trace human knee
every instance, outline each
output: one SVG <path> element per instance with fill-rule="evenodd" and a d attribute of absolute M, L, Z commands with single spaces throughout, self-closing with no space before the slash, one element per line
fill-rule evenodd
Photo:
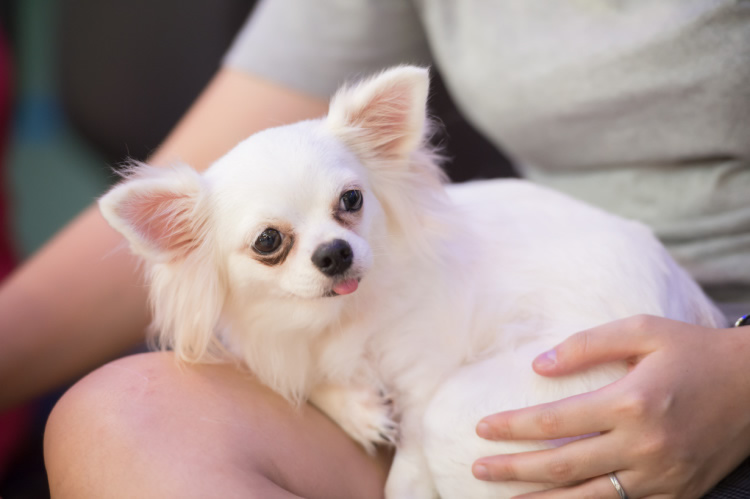
<path fill-rule="evenodd" d="M 104 479 L 105 475 L 95 471 L 127 457 L 139 443 L 144 441 L 153 429 L 146 423 L 153 419 L 152 404 L 143 402 L 154 395 L 154 391 L 149 389 L 149 376 L 155 377 L 159 371 L 166 372 L 163 354 L 146 354 L 117 360 L 102 367 L 83 378 L 70 388 L 58 402 L 49 417 L 45 433 L 44 452 L 51 487 L 58 497 L 74 496 L 81 484 L 99 478 Z M 88 469 L 88 476 L 80 476 Z"/>
<path fill-rule="evenodd" d="M 109 433 L 116 430 L 128 417 L 138 418 L 152 405 L 141 402 L 156 395 L 151 386 L 153 379 L 166 371 L 162 354 L 144 354 L 116 360 L 103 366 L 81 379 L 70 388 L 57 403 L 49 417 L 45 435 L 45 439 L 53 442 L 62 437 L 69 439 L 75 437 L 80 438 L 85 434 L 105 430 Z"/>

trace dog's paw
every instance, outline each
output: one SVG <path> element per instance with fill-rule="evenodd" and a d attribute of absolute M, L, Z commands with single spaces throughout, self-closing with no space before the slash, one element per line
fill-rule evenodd
<path fill-rule="evenodd" d="M 311 401 L 332 419 L 352 438 L 359 443 L 370 453 L 374 453 L 377 445 L 394 445 L 398 442 L 399 434 L 398 424 L 395 420 L 394 402 L 384 391 L 368 387 L 344 387 L 331 385 L 317 388 L 311 397 Z"/>
<path fill-rule="evenodd" d="M 399 434 L 398 424 L 394 420 L 395 413 L 393 400 L 382 390 L 376 391 L 363 389 L 353 391 L 349 402 L 348 421 L 345 421 L 346 427 L 342 422 L 342 427 L 356 440 L 368 448 L 367 442 L 378 445 L 394 445 L 398 442 Z"/>

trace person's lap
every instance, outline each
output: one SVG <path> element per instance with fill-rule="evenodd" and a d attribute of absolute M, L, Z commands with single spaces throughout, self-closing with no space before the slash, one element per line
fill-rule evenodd
<path fill-rule="evenodd" d="M 231 365 L 178 365 L 170 353 L 147 353 L 124 358 L 106 365 L 85 378 L 68 391 L 51 413 L 45 438 L 45 457 L 53 497 L 258 497 L 355 498 L 382 497 L 389 459 L 370 457 L 332 422 L 310 405 L 297 409 Z M 750 487 L 749 459 L 704 497 L 725 498 L 741 497 Z"/>
<path fill-rule="evenodd" d="M 45 458 L 53 497 L 286 497 L 327 498 L 382 497 L 388 459 L 370 457 L 332 422 L 310 405 L 297 409 L 232 365 L 181 365 L 168 353 L 149 353 L 124 358 L 104 366 L 77 383 L 60 401 L 51 414 L 45 438 Z"/>

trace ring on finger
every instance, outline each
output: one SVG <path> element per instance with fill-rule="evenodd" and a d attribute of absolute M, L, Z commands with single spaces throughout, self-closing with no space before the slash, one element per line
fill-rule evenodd
<path fill-rule="evenodd" d="M 614 472 L 610 472 L 608 475 L 611 482 L 619 495 L 620 499 L 629 499 L 627 494 L 618 479 Z"/>

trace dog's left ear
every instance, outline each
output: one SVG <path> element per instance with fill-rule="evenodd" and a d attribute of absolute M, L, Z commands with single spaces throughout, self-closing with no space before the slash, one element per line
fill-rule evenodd
<path fill-rule="evenodd" d="M 381 73 L 368 80 L 339 90 L 331 101 L 326 122 L 329 128 L 358 153 L 367 157 L 374 156 L 378 159 L 396 159 L 406 157 L 420 147 L 424 139 L 426 118 L 426 104 L 429 84 L 428 69 L 411 66 L 400 66 Z"/>

